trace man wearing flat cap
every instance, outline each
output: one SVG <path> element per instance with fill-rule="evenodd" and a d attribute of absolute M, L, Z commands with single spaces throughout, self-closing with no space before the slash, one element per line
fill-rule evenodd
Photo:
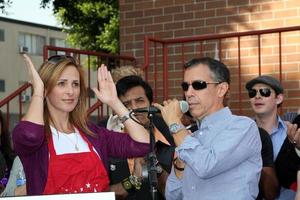
<path fill-rule="evenodd" d="M 294 141 L 291 137 L 287 137 L 289 131 L 290 136 L 296 133 L 294 129 L 291 135 L 291 125 L 288 126 L 281 118 L 278 114 L 278 109 L 283 102 L 284 96 L 284 90 L 280 82 L 276 79 L 270 76 L 263 75 L 249 81 L 246 86 L 250 100 L 251 106 L 255 114 L 255 120 L 258 126 L 259 127 L 265 129 L 270 135 L 273 147 L 273 158 L 275 165 L 276 175 L 274 172 L 274 166 L 270 165 L 267 168 L 263 167 L 261 179 L 266 178 L 273 181 L 273 187 L 266 189 L 276 191 L 276 182 L 278 177 L 279 182 L 282 187 L 278 195 L 277 199 L 295 199 L 295 192 L 291 190 L 294 180 L 296 180 L 297 166 L 299 163 L 299 158 L 296 152 L 295 145 L 290 141 Z M 268 183 L 270 187 L 272 184 Z M 266 182 L 266 180 L 261 182 Z"/>

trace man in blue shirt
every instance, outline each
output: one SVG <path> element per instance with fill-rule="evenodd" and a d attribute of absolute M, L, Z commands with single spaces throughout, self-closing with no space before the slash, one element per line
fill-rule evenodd
<path fill-rule="evenodd" d="M 191 134 L 183 127 L 180 121 L 182 114 L 177 100 L 172 100 L 164 101 L 164 106 L 155 104 L 161 111 L 163 117 L 172 133 L 177 147 L 176 149 L 177 157 L 173 163 L 173 168 L 168 178 L 165 193 L 166 199 L 203 200 L 226 200 L 231 199 L 246 200 L 255 199 L 258 194 L 258 184 L 262 165 L 261 152 L 261 144 L 259 132 L 257 126 L 253 120 L 246 117 L 233 115 L 228 107 L 225 107 L 223 103 L 229 88 L 230 80 L 230 76 L 228 68 L 222 63 L 211 58 L 206 57 L 193 59 L 185 64 L 184 80 L 181 85 L 186 99 L 189 105 L 189 110 L 191 114 L 198 122 L 198 130 Z"/>
<path fill-rule="evenodd" d="M 255 119 L 258 126 L 266 130 L 269 134 L 271 138 L 273 146 L 273 157 L 275 164 L 276 172 L 278 176 L 280 185 L 287 185 L 283 183 L 287 182 L 287 172 L 294 171 L 295 179 L 296 181 L 297 166 L 299 163 L 299 159 L 293 146 L 290 142 L 287 137 L 288 128 L 285 122 L 281 118 L 278 114 L 278 109 L 281 105 L 283 101 L 284 97 L 284 91 L 282 86 L 278 80 L 270 76 L 262 75 L 264 76 L 259 76 L 247 82 L 246 87 L 250 100 L 251 106 L 255 114 Z M 281 190 L 278 199 L 283 200 L 289 200 L 295 198 L 295 192 L 289 189 L 280 188 Z M 289 170 L 285 165 L 289 163 L 295 165 Z M 269 178 L 273 176 L 276 178 L 276 174 L 268 172 L 268 176 Z M 281 172 L 284 171 L 285 175 Z M 262 176 L 264 173 L 262 171 Z"/>

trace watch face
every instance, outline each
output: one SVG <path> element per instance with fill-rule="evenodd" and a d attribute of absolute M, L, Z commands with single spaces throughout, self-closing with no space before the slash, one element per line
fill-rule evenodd
<path fill-rule="evenodd" d="M 176 123 L 174 123 L 169 126 L 169 130 L 174 133 L 175 133 L 184 128 L 184 126 Z"/>
<path fill-rule="evenodd" d="M 128 190 L 132 188 L 132 185 L 129 180 L 125 180 L 127 181 L 123 182 L 123 185 L 126 190 Z"/>

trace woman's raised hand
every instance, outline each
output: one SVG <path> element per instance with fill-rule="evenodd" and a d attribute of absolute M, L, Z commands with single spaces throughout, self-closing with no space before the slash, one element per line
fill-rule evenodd
<path fill-rule="evenodd" d="M 23 54 L 23 57 L 28 70 L 28 73 L 30 77 L 30 83 L 32 84 L 34 91 L 35 94 L 43 96 L 44 90 L 44 84 L 39 75 L 29 56 L 25 54 Z"/>
<path fill-rule="evenodd" d="M 110 105 L 108 106 L 113 106 L 116 101 L 119 101 L 117 95 L 115 83 L 114 83 L 111 75 L 107 68 L 103 63 L 99 69 L 98 67 L 98 75 L 97 73 L 98 79 L 99 89 L 95 88 L 93 88 L 93 90 L 95 93 L 97 97 L 101 102 Z"/>

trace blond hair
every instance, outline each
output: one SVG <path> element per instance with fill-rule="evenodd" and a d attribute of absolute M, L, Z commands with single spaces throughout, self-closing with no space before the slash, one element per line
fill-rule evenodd
<path fill-rule="evenodd" d="M 86 103 L 87 95 L 87 91 L 84 78 L 84 72 L 81 67 L 81 66 L 76 63 L 68 58 L 64 58 L 59 63 L 54 64 L 48 61 L 44 62 L 41 66 L 39 72 L 41 78 L 44 84 L 45 92 L 45 97 L 49 94 L 55 86 L 59 78 L 66 67 L 71 66 L 75 67 L 79 73 L 80 83 L 80 94 L 77 105 L 75 107 L 69 114 L 70 123 L 83 131 L 89 135 L 96 135 L 92 132 L 91 132 L 87 125 L 87 108 Z M 50 125 L 51 117 L 46 101 L 44 107 L 44 117 L 46 137 L 48 139 L 51 134 Z"/>
<path fill-rule="evenodd" d="M 125 65 L 127 66 L 121 66 L 111 70 L 112 77 L 115 83 L 122 78 L 126 76 L 134 75 L 139 76 L 141 76 L 141 72 L 140 68 L 137 68 L 130 65 Z"/>

